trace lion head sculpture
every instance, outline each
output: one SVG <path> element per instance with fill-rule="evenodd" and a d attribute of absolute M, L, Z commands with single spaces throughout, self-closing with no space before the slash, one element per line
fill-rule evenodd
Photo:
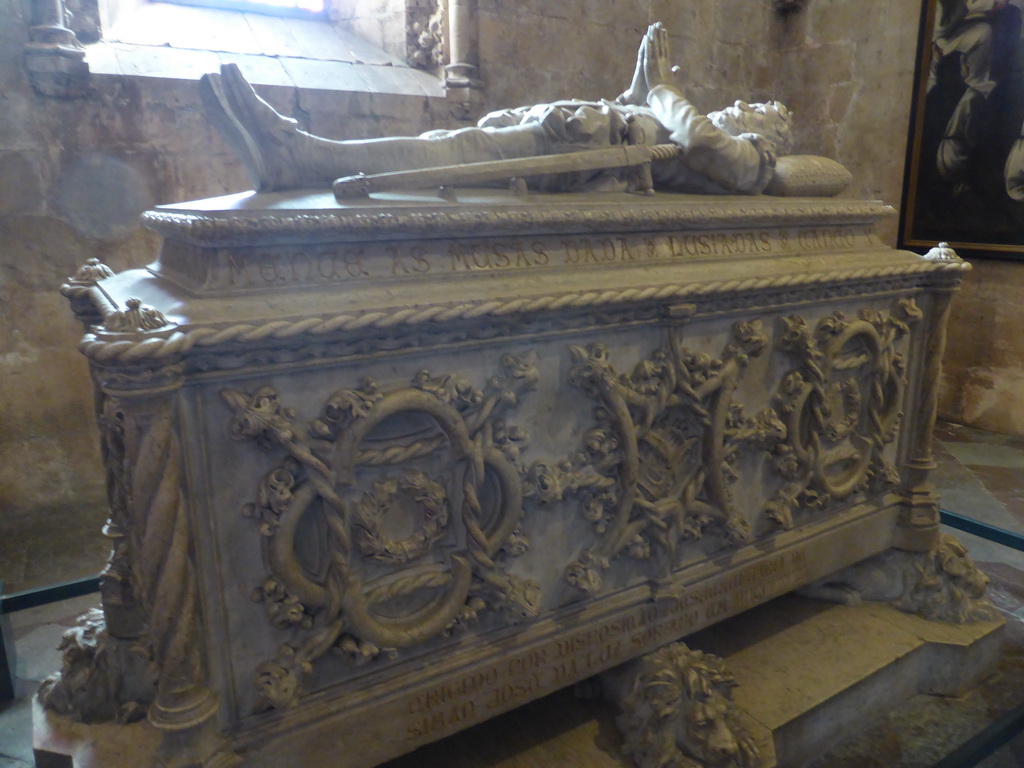
<path fill-rule="evenodd" d="M 920 552 L 890 550 L 856 564 L 800 590 L 807 596 L 855 605 L 864 600 L 886 602 L 905 612 L 917 614 L 929 619 L 958 623 L 998 619 L 998 612 L 986 596 L 988 577 L 975 566 L 965 546 L 954 537 L 943 534 L 933 548 Z"/>
<path fill-rule="evenodd" d="M 625 737 L 626 751 L 640 768 L 752 768 L 759 764 L 758 752 L 750 737 L 738 722 L 731 690 L 737 685 L 720 657 L 689 649 L 684 643 L 673 643 L 642 658 L 632 687 L 623 700 L 619 726 Z"/>
<path fill-rule="evenodd" d="M 905 577 L 902 599 L 897 605 L 903 610 L 918 613 L 926 618 L 959 623 L 998 618 L 998 612 L 986 598 L 986 592 L 989 581 L 988 577 L 977 568 L 971 559 L 965 546 L 951 535 L 942 535 L 936 547 L 918 557 L 911 567 L 913 571 Z"/>

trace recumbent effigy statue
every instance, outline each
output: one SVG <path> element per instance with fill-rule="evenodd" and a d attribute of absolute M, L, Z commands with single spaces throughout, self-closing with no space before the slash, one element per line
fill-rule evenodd
<path fill-rule="evenodd" d="M 329 140 L 301 131 L 294 119 L 282 116 L 257 95 L 233 63 L 203 78 L 201 87 L 207 114 L 241 158 L 257 190 L 263 191 L 327 186 L 340 177 L 380 174 L 430 168 L 448 168 L 449 179 L 459 179 L 458 166 L 495 162 L 498 177 L 502 176 L 498 162 L 534 158 L 530 186 L 545 191 L 581 192 L 607 190 L 624 191 L 638 182 L 620 168 L 600 167 L 572 170 L 573 162 L 564 163 L 565 172 L 544 171 L 560 163 L 540 160 L 570 154 L 582 161 L 587 150 L 644 142 L 658 147 L 650 159 L 650 181 L 657 190 L 709 194 L 758 194 L 773 186 L 783 194 L 837 194 L 849 183 L 849 174 L 834 161 L 805 155 L 797 165 L 789 166 L 790 180 L 776 179 L 777 159 L 792 150 L 791 113 L 779 102 L 748 104 L 742 101 L 705 117 L 671 84 L 667 30 L 655 22 L 642 39 L 631 84 L 616 100 L 591 102 L 571 100 L 498 111 L 485 116 L 475 128 L 432 131 L 421 136 L 341 141 Z"/>

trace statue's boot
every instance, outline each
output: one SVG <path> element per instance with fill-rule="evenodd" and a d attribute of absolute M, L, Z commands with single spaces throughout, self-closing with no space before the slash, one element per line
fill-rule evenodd
<path fill-rule="evenodd" d="M 205 74 L 200 81 L 200 93 L 206 115 L 242 161 L 256 189 L 266 191 L 313 186 L 328 186 L 333 177 L 320 179 L 315 169 L 311 169 L 310 153 L 303 151 L 307 143 L 316 139 L 300 130 L 295 120 L 282 115 L 256 94 L 235 63 L 222 65 L 220 74 Z"/>

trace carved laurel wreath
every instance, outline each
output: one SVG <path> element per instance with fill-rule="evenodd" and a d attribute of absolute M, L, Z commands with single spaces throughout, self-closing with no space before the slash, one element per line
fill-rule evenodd
<path fill-rule="evenodd" d="M 365 493 L 355 512 L 355 543 L 361 553 L 389 564 L 405 564 L 425 555 L 443 535 L 449 520 L 449 506 L 444 488 L 421 472 L 410 470 L 399 476 L 375 482 L 372 493 Z M 381 532 L 382 521 L 394 504 L 400 501 L 400 494 L 409 497 L 423 512 L 423 521 L 411 535 L 402 539 L 390 538 Z"/>

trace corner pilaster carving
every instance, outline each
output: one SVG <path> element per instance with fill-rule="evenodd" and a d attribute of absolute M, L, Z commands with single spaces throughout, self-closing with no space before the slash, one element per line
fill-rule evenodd
<path fill-rule="evenodd" d="M 922 326 L 925 334 L 920 355 L 923 365 L 919 389 L 909 421 L 909 448 L 901 482 L 901 490 L 905 500 L 897 528 L 894 546 L 903 549 L 922 552 L 933 549 L 939 543 L 939 505 L 929 475 L 936 466 L 932 452 L 933 431 L 937 415 L 939 388 L 942 376 L 942 360 L 945 349 L 952 297 L 960 285 L 958 280 L 949 284 L 936 285 L 931 293 L 928 311 L 929 321 Z M 922 259 L 935 263 L 967 266 L 949 245 L 943 242 L 924 255 Z"/>
<path fill-rule="evenodd" d="M 82 719 L 98 719 L 120 711 L 121 705 L 108 699 L 120 690 L 143 691 L 142 670 L 119 664 L 126 678 L 115 684 L 101 683 L 104 676 L 89 670 L 89 658 L 104 659 L 106 645 L 131 643 L 143 649 L 151 663 L 144 672 L 152 685 L 147 696 L 132 698 L 133 703 L 149 704 L 149 721 L 155 726 L 169 731 L 190 729 L 212 716 L 218 699 L 206 686 L 206 667 L 201 635 L 193 536 L 185 492 L 180 439 L 177 429 L 178 394 L 183 381 L 184 364 L 171 348 L 160 360 L 138 360 L 105 353 L 170 338 L 177 327 L 156 310 L 132 298 L 120 309 L 95 284 L 110 271 L 92 262 L 65 286 L 65 296 L 85 289 L 104 318 L 83 341 L 82 349 L 92 360 L 92 374 L 99 393 L 96 405 L 101 434 L 111 513 L 104 532 L 112 540 L 112 552 L 101 581 L 104 617 L 88 620 L 75 637 L 65 641 L 65 673 L 42 703 L 58 708 L 63 701 L 86 701 L 92 710 L 78 713 Z M 75 691 L 76 685 L 92 688 Z"/>
<path fill-rule="evenodd" d="M 62 98 L 80 97 L 85 94 L 89 69 L 85 59 L 85 52 L 75 33 L 67 25 L 68 12 L 63 0 L 31 0 L 31 24 L 29 32 L 29 40 L 24 49 L 25 64 L 32 87 L 39 95 Z"/>

